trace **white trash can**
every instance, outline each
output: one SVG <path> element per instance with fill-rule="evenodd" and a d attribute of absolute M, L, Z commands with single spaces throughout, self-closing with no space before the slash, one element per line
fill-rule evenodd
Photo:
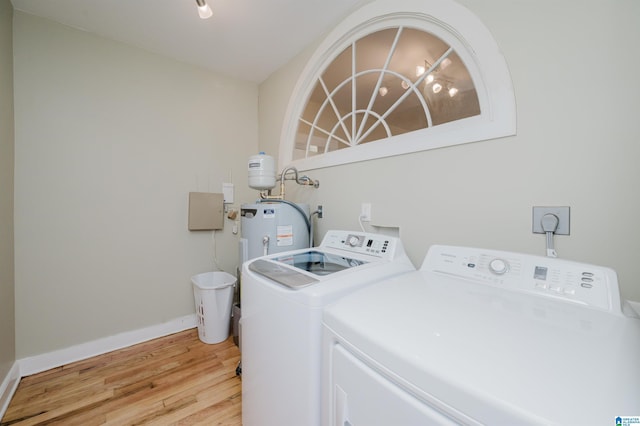
<path fill-rule="evenodd" d="M 236 279 L 233 275 L 222 271 L 215 271 L 196 275 L 191 278 L 193 287 L 199 339 L 205 343 L 210 344 L 220 343 L 228 338 L 229 334 L 231 314 L 231 309 Z"/>

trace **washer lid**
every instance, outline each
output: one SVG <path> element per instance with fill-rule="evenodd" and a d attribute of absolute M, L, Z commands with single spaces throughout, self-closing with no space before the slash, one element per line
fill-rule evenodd
<path fill-rule="evenodd" d="M 337 254 L 312 250 L 306 251 L 294 252 L 266 259 L 257 259 L 249 264 L 249 269 L 252 271 L 269 278 L 292 289 L 299 289 L 318 282 L 320 278 L 332 274 L 369 263 L 366 261 L 347 257 Z M 299 271 L 304 271 L 309 274 L 305 274 Z"/>
<path fill-rule="evenodd" d="M 308 286 L 320 281 L 310 276 L 303 274 L 293 269 L 285 267 L 278 263 L 261 259 L 257 259 L 249 264 L 248 268 L 252 271 L 269 278 L 292 289 L 296 289 Z"/>
<path fill-rule="evenodd" d="M 368 263 L 367 261 L 355 259 L 332 253 L 311 250 L 306 252 L 294 253 L 276 257 L 271 260 L 286 264 L 291 266 L 311 273 L 316 275 L 323 276 Z"/>

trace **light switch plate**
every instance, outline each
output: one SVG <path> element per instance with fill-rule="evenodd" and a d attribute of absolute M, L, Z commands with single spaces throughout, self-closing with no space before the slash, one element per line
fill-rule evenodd
<path fill-rule="evenodd" d="M 556 215 L 559 220 L 558 226 L 554 234 L 557 235 L 570 235 L 570 206 L 551 207 L 535 206 L 534 205 L 532 215 L 532 233 L 540 233 L 544 234 L 545 232 L 542 227 L 541 221 L 544 215 L 550 213 Z"/>

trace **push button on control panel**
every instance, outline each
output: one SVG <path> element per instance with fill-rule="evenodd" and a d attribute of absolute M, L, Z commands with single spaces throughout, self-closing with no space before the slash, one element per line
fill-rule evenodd
<path fill-rule="evenodd" d="M 545 290 L 549 288 L 548 284 L 545 282 L 536 281 L 535 283 L 535 287 L 539 289 Z"/>
<path fill-rule="evenodd" d="M 581 277 L 581 287 L 588 289 L 594 288 L 593 287 L 594 278 L 594 274 L 590 272 L 582 272 Z"/>

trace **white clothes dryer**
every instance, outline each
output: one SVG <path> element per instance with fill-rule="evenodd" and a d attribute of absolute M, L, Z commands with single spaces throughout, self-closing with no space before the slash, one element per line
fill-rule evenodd
<path fill-rule="evenodd" d="M 552 258 L 498 251 L 434 245 L 429 251 L 420 270 L 387 280 L 349 295 L 326 308 L 324 316 L 323 425 L 358 426 L 478 424 L 497 425 L 614 425 L 625 416 L 640 416 L 640 318 L 631 310 L 621 309 L 617 277 L 612 269 Z"/>
<path fill-rule="evenodd" d="M 345 231 L 328 231 L 319 247 L 276 254 L 245 262 L 242 271 L 242 414 L 244 426 L 271 426 L 294 425 L 315 426 L 320 424 L 321 390 L 322 311 L 325 306 L 345 295 L 385 278 L 415 270 L 399 239 L 383 235 Z"/>

